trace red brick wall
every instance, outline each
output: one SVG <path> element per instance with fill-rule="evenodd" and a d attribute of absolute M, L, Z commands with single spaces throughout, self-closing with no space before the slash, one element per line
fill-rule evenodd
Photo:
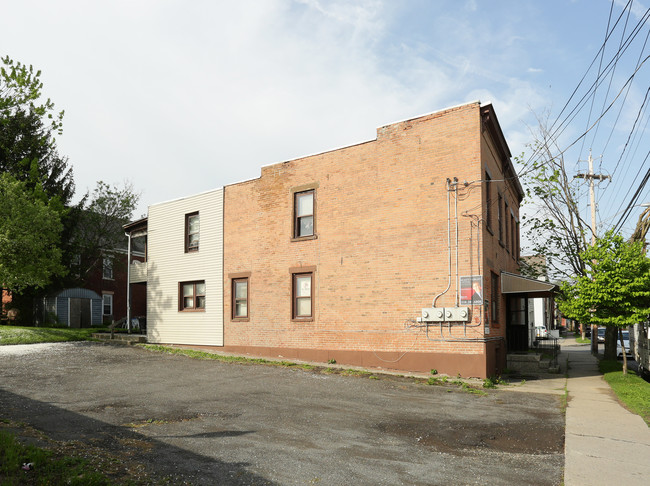
<path fill-rule="evenodd" d="M 101 258 L 89 273 L 85 280 L 83 287 L 95 291 L 100 297 L 105 292 L 113 292 L 113 313 L 112 320 L 116 321 L 125 317 L 127 309 L 127 254 L 113 254 L 113 279 L 104 279 L 103 275 Z M 142 316 L 146 315 L 146 285 L 131 285 L 132 316 Z M 132 260 L 144 261 L 144 258 L 132 255 Z"/>
<path fill-rule="evenodd" d="M 480 105 L 470 104 L 380 128 L 375 141 L 262 168 L 261 178 L 225 187 L 224 217 L 224 342 L 226 347 L 308 350 L 327 350 L 331 359 L 354 352 L 373 357 L 387 368 L 402 368 L 408 353 L 430 354 L 437 371 L 486 376 L 495 365 L 486 363 L 486 355 L 495 355 L 493 343 L 452 341 L 455 339 L 484 337 L 480 306 L 473 307 L 472 326 L 434 327 L 427 334 L 420 328 L 408 327 L 449 284 L 447 178 L 459 180 L 457 211 L 451 194 L 452 279 L 449 291 L 437 299 L 436 306 L 455 306 L 457 289 L 455 241 L 458 216 L 458 275 L 484 274 L 493 264 L 513 272 L 517 263 L 487 236 L 483 225 L 480 232 L 471 222 L 483 216 L 483 164 L 490 163 L 481 129 Z M 316 239 L 291 242 L 293 215 L 292 187 L 316 185 Z M 314 320 L 294 323 L 291 318 L 291 267 L 314 267 Z M 249 319 L 243 323 L 231 321 L 231 274 L 249 272 Z M 453 363 L 453 369 L 445 370 L 445 362 Z M 504 326 L 492 332 L 504 334 Z"/>

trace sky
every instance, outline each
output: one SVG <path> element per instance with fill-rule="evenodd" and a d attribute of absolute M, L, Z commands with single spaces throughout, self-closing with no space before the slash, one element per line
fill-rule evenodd
<path fill-rule="evenodd" d="M 261 0 L 220 1 L 140 0 L 135 1 L 23 0 L 5 3 L 0 18 L 0 54 L 41 70 L 45 93 L 65 114 L 63 135 L 57 138 L 59 150 L 74 169 L 78 198 L 100 181 L 120 184 L 127 179 L 142 196 L 135 218 L 146 214 L 147 206 L 260 176 L 260 167 L 375 139 L 378 127 L 471 101 L 492 102 L 513 155 L 530 156 L 531 130 L 538 126 L 537 117 L 547 115 L 570 171 L 586 172 L 589 149 L 593 149 L 596 173 L 611 175 L 613 180 L 597 184 L 599 228 L 616 222 L 650 167 L 647 101 L 650 61 L 637 67 L 649 53 L 647 4 L 636 0 Z M 631 232 L 641 208 L 634 206 L 623 229 Z M 636 203 L 650 202 L 650 191 L 641 186 Z M 587 184 L 580 188 L 581 204 L 588 215 Z M 638 30 L 624 51 L 620 47 L 638 24 Z M 618 51 L 616 67 L 604 70 Z"/>

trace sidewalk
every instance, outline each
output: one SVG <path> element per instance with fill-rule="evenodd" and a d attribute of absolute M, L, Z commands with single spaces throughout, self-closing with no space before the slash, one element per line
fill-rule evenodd
<path fill-rule="evenodd" d="M 650 484 L 650 429 L 640 417 L 626 410 L 618 401 L 598 370 L 597 359 L 591 354 L 589 345 L 563 343 L 559 361 L 564 370 L 568 358 L 569 365 L 567 385 L 569 401 L 566 412 L 564 485 L 569 486 L 588 485 L 593 486 L 618 484 L 622 486 L 645 485 Z"/>

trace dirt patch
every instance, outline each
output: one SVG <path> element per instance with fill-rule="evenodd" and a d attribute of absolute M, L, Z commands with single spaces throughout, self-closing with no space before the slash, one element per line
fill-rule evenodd
<path fill-rule="evenodd" d="M 409 438 L 421 446 L 428 447 L 438 452 L 464 456 L 469 450 L 480 449 L 486 449 L 496 452 L 538 455 L 563 453 L 564 447 L 564 434 L 555 427 L 537 422 L 531 423 L 521 422 L 490 425 L 478 428 L 475 422 L 449 420 L 439 421 L 434 418 L 425 420 L 399 420 L 394 422 L 378 424 L 376 428 L 383 433 Z M 544 447 L 539 446 L 544 443 Z"/>

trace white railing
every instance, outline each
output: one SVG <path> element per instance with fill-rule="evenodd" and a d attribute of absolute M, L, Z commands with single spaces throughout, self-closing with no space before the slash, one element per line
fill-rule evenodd
<path fill-rule="evenodd" d="M 139 283 L 147 281 L 147 262 L 140 262 L 135 260 L 131 263 L 130 270 L 130 283 Z"/>

